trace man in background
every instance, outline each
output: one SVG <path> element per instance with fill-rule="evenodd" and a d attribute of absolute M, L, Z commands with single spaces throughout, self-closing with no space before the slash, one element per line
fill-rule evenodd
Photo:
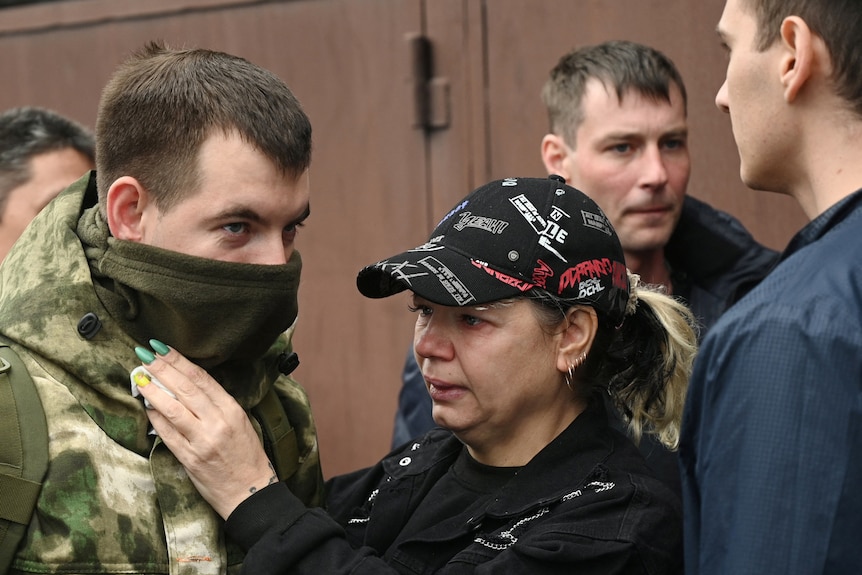
<path fill-rule="evenodd" d="M 81 125 L 50 110 L 34 107 L 12 108 L 0 114 L 0 261 L 4 258 L 11 247 L 37 213 L 61 191 L 95 166 L 95 143 L 91 132 Z"/>
<path fill-rule="evenodd" d="M 706 332 L 723 312 L 767 274 L 778 254 L 758 244 L 736 219 L 686 195 L 691 167 L 688 146 L 687 99 L 684 83 L 673 62 L 659 51 L 633 42 L 613 41 L 578 49 L 564 55 L 552 71 L 542 93 L 551 129 L 541 142 L 541 154 L 547 173 L 562 175 L 569 184 L 585 192 L 602 208 L 620 237 L 628 267 L 646 283 L 659 284 L 688 303 Z M 405 366 L 393 443 L 403 442 L 433 426 L 430 400 L 411 352 Z M 639 446 L 658 477 L 677 493 L 681 492 L 677 456 L 647 435 Z M 614 417 L 619 429 L 625 429 L 621 418 Z"/>
<path fill-rule="evenodd" d="M 680 455 L 682 465 L 685 524 L 685 565 L 688 573 L 702 575 L 779 573 L 783 575 L 859 573 L 862 535 L 862 251 L 862 47 L 862 2 L 846 0 L 728 0 L 718 26 L 719 36 L 729 55 L 725 81 L 715 99 L 718 107 L 729 114 L 739 154 L 741 179 L 749 188 L 786 194 L 796 199 L 811 221 L 794 236 L 770 275 L 718 321 L 704 341 L 694 367 L 683 421 Z"/>

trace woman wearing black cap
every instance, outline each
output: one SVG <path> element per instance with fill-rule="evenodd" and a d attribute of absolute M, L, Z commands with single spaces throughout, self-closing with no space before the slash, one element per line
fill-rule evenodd
<path fill-rule="evenodd" d="M 433 417 L 441 427 L 389 455 L 374 467 L 328 481 L 326 510 L 305 508 L 274 475 L 244 412 L 210 379 L 173 350 L 145 367 L 168 388 L 198 386 L 181 404 L 152 386 L 140 389 L 157 411 L 151 413 L 152 424 L 183 464 L 202 493 L 226 520 L 226 533 L 247 550 L 243 572 L 252 574 L 511 573 L 676 573 L 682 571 L 681 510 L 677 498 L 654 478 L 630 440 L 610 427 L 600 394 L 609 394 L 627 415 L 635 436 L 651 432 L 675 448 L 686 387 L 695 349 L 694 321 L 687 309 L 670 297 L 637 286 L 637 278 L 627 274 L 619 241 L 600 208 L 582 193 L 554 178 L 497 180 L 474 191 L 444 218 L 425 244 L 362 269 L 356 282 L 363 295 L 379 299 L 408 289 L 417 320 L 413 347 L 434 404 Z M 232 428 L 214 432 L 205 413 L 214 407 L 231 412 Z"/>

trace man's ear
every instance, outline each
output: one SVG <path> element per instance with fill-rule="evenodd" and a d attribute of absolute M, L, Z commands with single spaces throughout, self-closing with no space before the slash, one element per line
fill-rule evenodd
<path fill-rule="evenodd" d="M 598 318 L 595 310 L 588 306 L 577 306 L 570 309 L 567 313 L 557 358 L 557 369 L 564 373 L 568 370 L 570 365 L 576 364 L 576 360 L 583 355 L 588 355 L 592 346 L 598 327 Z"/>
<path fill-rule="evenodd" d="M 129 176 L 124 176 L 117 179 L 109 188 L 106 199 L 107 222 L 112 235 L 117 239 L 140 242 L 143 237 L 143 231 L 142 218 L 144 210 L 150 200 L 148 192 L 138 180 Z"/>
<path fill-rule="evenodd" d="M 783 51 L 780 62 L 780 71 L 785 100 L 789 103 L 793 102 L 814 72 L 820 58 L 828 55 L 824 44 L 820 38 L 813 33 L 805 21 L 797 16 L 789 16 L 783 20 L 780 29 L 780 40 Z"/>
<path fill-rule="evenodd" d="M 556 174 L 562 177 L 568 182 L 571 180 L 569 172 L 565 161 L 569 154 L 569 149 L 562 137 L 555 134 L 549 133 L 544 136 L 541 143 L 541 154 L 544 165 L 548 175 Z"/>

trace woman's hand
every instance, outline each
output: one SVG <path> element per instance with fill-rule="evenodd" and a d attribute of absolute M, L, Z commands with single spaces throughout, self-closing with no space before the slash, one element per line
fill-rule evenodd
<path fill-rule="evenodd" d="M 256 491 L 277 481 L 277 477 L 256 433 L 243 409 L 206 371 L 191 362 L 175 350 L 169 349 L 166 354 L 156 356 L 154 361 L 145 365 L 146 370 L 175 395 L 176 400 L 153 384 L 138 385 L 140 392 L 153 407 L 147 412 L 152 425 L 163 441 L 186 469 L 192 481 L 201 494 L 225 520 L 239 504 Z M 157 349 L 168 349 L 155 341 L 152 346 Z"/>

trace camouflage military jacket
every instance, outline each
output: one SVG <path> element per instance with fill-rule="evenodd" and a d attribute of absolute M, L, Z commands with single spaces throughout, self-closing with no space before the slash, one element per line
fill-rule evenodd
<path fill-rule="evenodd" d="M 129 394 L 129 371 L 140 364 L 132 350 L 136 344 L 105 311 L 93 288 L 91 274 L 75 228 L 87 201 L 93 200 L 95 178 L 84 178 L 62 194 L 36 218 L 0 267 L 0 331 L 28 367 L 45 409 L 49 436 L 49 467 L 31 524 L 9 573 L 66 573 L 215 574 L 239 572 L 243 553 L 224 536 L 222 520 L 198 494 L 182 467 L 156 436 L 148 435 L 149 425 L 141 400 Z M 322 483 L 314 426 L 305 392 L 292 380 L 275 372 L 248 384 L 252 386 L 276 386 L 286 411 L 297 434 L 300 457 L 299 469 L 286 483 L 311 506 L 320 502 Z M 285 334 L 272 348 L 276 353 L 290 344 Z M 101 328 L 92 334 L 93 318 L 97 318 Z"/>

